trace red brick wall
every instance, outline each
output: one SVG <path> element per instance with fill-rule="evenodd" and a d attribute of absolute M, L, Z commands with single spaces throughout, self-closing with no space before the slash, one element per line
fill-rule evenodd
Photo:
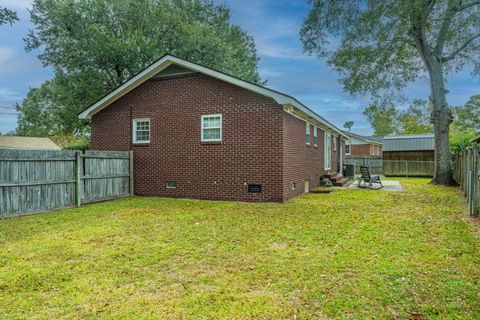
<path fill-rule="evenodd" d="M 371 144 L 358 144 L 356 145 L 350 145 L 350 155 L 355 156 L 361 156 L 363 155 L 368 156 L 372 156 L 373 154 L 373 149 Z"/>
<path fill-rule="evenodd" d="M 324 132 L 319 130 L 319 147 L 313 147 L 313 129 L 311 133 L 311 147 L 305 144 L 305 122 L 288 114 L 273 100 L 204 75 L 191 74 L 183 76 L 149 80 L 92 117 L 92 148 L 99 150 L 134 150 L 135 194 L 140 195 L 191 198 L 218 200 L 262 201 L 284 201 L 304 192 L 304 180 L 310 179 L 310 188 L 318 187 L 320 175 L 324 174 Z M 222 144 L 201 143 L 201 114 L 222 114 Z M 132 122 L 133 118 L 151 118 L 151 142 L 147 145 L 132 144 Z M 247 193 L 249 183 L 262 185 L 262 194 Z M 337 150 L 332 152 L 332 172 L 337 172 L 338 140 Z M 177 189 L 166 189 L 166 181 L 176 181 Z M 291 182 L 296 182 L 296 190 L 291 190 Z"/>
<path fill-rule="evenodd" d="M 338 166 L 339 138 L 337 138 L 337 147 L 335 151 L 332 143 L 332 164 L 330 170 L 325 170 L 324 159 L 325 154 L 324 149 L 324 138 L 325 132 L 319 129 L 318 132 L 318 146 L 314 146 L 313 141 L 313 127 L 311 130 L 310 138 L 311 140 L 310 145 L 306 145 L 305 122 L 289 114 L 285 113 L 283 126 L 284 142 L 284 164 L 283 168 L 284 186 L 284 199 L 287 200 L 300 194 L 304 193 L 304 184 L 305 180 L 310 180 L 310 189 L 314 188 L 319 186 L 321 176 L 329 172 L 334 173 L 338 172 Z M 296 189 L 292 191 L 292 182 L 296 184 Z"/>
<path fill-rule="evenodd" d="M 381 156 L 382 154 L 382 146 L 378 145 L 370 144 L 358 144 L 356 145 L 350 145 L 350 149 L 351 151 L 350 155 L 355 156 Z"/>
<path fill-rule="evenodd" d="M 273 100 L 204 75 L 194 74 L 190 75 L 159 80 L 149 80 L 124 96 L 105 109 L 92 117 L 92 148 L 102 150 L 134 150 L 135 186 L 135 194 L 140 195 L 191 198 L 254 201 L 283 201 L 282 172 L 282 129 L 283 114 L 282 107 Z M 223 128 L 221 144 L 202 144 L 200 140 L 201 115 L 222 113 Z M 133 118 L 151 118 L 151 143 L 147 145 L 132 144 L 132 122 Z M 262 185 L 262 193 L 256 194 L 246 192 L 249 183 Z M 176 181 L 177 189 L 166 189 L 166 181 Z"/>

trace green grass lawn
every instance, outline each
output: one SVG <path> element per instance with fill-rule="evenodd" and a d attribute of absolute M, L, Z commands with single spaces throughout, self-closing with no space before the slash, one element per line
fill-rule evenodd
<path fill-rule="evenodd" d="M 284 204 L 252 204 L 134 197 L 39 215 L 0 220 L 0 319 L 156 319 L 344 319 L 407 319 L 413 311 L 424 314 L 430 319 L 480 319 L 480 224 L 467 216 L 464 200 L 456 189 L 428 185 L 428 179 L 402 179 L 406 192 L 394 193 L 364 190 L 336 190 L 331 194 L 307 194 Z"/>

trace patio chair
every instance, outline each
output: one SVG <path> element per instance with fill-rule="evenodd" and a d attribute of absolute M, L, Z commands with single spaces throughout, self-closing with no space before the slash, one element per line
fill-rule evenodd
<path fill-rule="evenodd" d="M 380 179 L 380 176 L 371 176 L 369 171 L 369 167 L 365 166 L 361 166 L 360 168 L 361 174 L 361 176 L 358 181 L 358 187 L 363 188 L 367 188 L 376 190 L 380 189 L 384 187 Z M 373 183 L 374 184 L 378 184 L 381 186 L 377 187 L 374 187 Z M 363 180 L 363 185 L 362 183 Z"/>

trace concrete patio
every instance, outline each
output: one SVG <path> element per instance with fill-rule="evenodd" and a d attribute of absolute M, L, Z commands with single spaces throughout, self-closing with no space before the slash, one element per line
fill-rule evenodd
<path fill-rule="evenodd" d="M 379 191 L 403 192 L 403 187 L 400 182 L 401 181 L 395 180 L 387 180 L 383 181 L 382 179 L 383 188 L 379 189 Z M 374 190 L 373 188 L 378 188 L 380 184 L 374 183 L 372 189 L 368 188 L 362 188 L 358 187 L 358 179 L 356 179 L 355 182 L 350 185 L 350 188 L 356 189 L 367 190 Z"/>

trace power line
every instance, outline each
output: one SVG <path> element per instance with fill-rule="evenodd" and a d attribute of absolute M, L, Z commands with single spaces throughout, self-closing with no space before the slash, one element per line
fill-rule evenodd
<path fill-rule="evenodd" d="M 0 114 L 5 115 L 11 115 L 18 116 L 18 114 L 14 113 L 12 113 L 0 112 Z"/>
<path fill-rule="evenodd" d="M 10 107 L 0 106 L 0 108 L 5 109 L 11 109 L 9 110 L 13 109 L 16 109 L 16 107 Z"/>

